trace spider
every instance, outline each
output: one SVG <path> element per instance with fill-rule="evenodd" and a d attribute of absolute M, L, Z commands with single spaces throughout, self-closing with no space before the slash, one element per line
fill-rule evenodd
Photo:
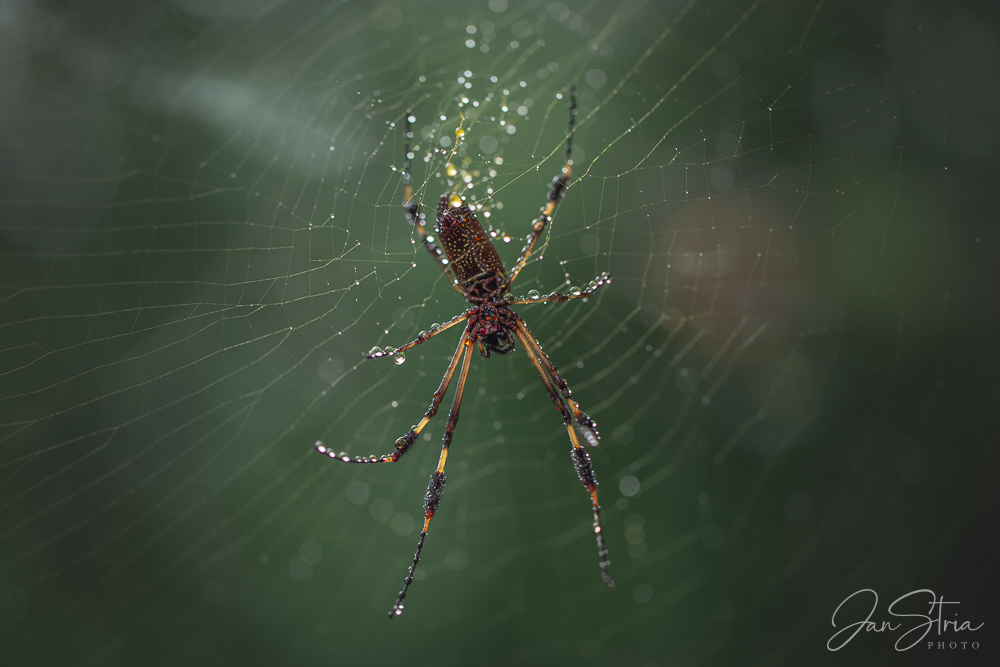
<path fill-rule="evenodd" d="M 507 291 L 526 264 L 570 182 L 573 128 L 576 114 L 576 90 L 570 85 L 566 156 L 563 172 L 553 180 L 538 218 L 534 220 L 519 260 L 508 274 L 491 241 L 474 214 L 455 192 L 440 196 L 436 217 L 436 229 L 440 246 L 426 232 L 419 204 L 414 200 L 410 167 L 412 131 L 410 111 L 406 116 L 403 176 L 406 218 L 440 267 L 452 280 L 452 286 L 473 306 L 461 314 L 417 336 L 414 340 L 398 348 L 373 349 L 366 355 L 369 359 L 389 357 L 401 364 L 406 351 L 463 322 L 467 324 L 423 419 L 395 442 L 395 448 L 390 454 L 355 459 L 344 453 L 336 454 L 317 441 L 315 449 L 331 458 L 350 463 L 396 463 L 413 445 L 421 431 L 436 414 L 458 368 L 459 377 L 443 438 L 442 449 L 437 467 L 430 477 L 424 500 L 424 521 L 414 557 L 397 600 L 388 614 L 389 618 L 403 613 L 403 601 L 412 582 L 431 520 L 440 505 L 445 484 L 445 465 L 459 413 L 475 344 L 484 358 L 513 351 L 519 342 L 544 383 L 549 398 L 561 415 L 572 446 L 570 454 L 578 476 L 591 498 L 601 574 L 606 586 L 613 586 L 601 523 L 596 478 L 588 452 L 581 444 L 579 435 L 590 447 L 599 445 L 599 435 L 594 421 L 580 409 L 567 384 L 512 306 L 542 302 L 558 302 L 589 297 L 600 287 L 610 282 L 610 277 L 604 272 L 583 290 L 572 289 L 569 294 L 553 293 L 543 297 L 529 292 L 529 297 L 514 297 Z"/>

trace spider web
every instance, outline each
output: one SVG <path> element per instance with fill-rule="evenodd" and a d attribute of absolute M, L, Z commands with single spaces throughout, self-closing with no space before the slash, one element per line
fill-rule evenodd
<path fill-rule="evenodd" d="M 924 3 L 579 2 L 355 3 L 173 1 L 157 8 L 110 2 L 78 8 L 15 1 L 0 8 L 0 309 L 0 624 L 5 664 L 315 663 L 375 664 L 800 664 L 973 662 L 995 651 L 988 596 L 998 552 L 993 541 L 998 352 L 996 213 L 984 193 L 995 187 L 1000 81 L 995 10 Z M 616 587 L 601 586 L 587 495 L 574 475 L 565 431 L 524 353 L 473 360 L 447 470 L 449 482 L 401 618 L 385 621 L 415 548 L 427 476 L 438 460 L 445 408 L 398 465 L 351 466 L 325 460 L 313 451 L 314 442 L 354 455 L 383 454 L 425 411 L 459 336 L 454 330 L 410 351 L 403 365 L 363 357 L 372 346 L 399 346 L 466 307 L 407 226 L 402 209 L 403 120 L 413 111 L 415 195 L 431 216 L 440 193 L 458 190 L 478 211 L 509 268 L 564 157 L 567 85 L 579 90 L 572 184 L 513 293 L 568 291 L 608 271 L 613 279 L 589 300 L 516 307 L 602 431 L 594 459 Z M 865 632 L 836 654 L 826 649 L 836 605 L 862 587 L 877 590 L 883 604 L 920 587 L 962 603 L 957 615 L 987 628 L 940 638 L 980 642 L 979 649 L 895 651 L 895 636 Z"/>

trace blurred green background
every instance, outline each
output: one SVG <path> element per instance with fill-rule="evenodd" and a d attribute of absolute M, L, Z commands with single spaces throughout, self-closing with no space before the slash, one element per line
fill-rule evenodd
<path fill-rule="evenodd" d="M 4 664 L 465 664 L 556 665 L 987 664 L 997 656 L 995 596 L 1000 237 L 995 206 L 1000 85 L 996 10 L 973 4 L 850 2 L 293 2 L 8 2 L 0 6 L 0 657 Z M 408 109 L 415 118 L 414 185 L 426 211 L 465 174 L 505 261 L 512 263 L 563 157 L 567 84 L 579 90 L 572 185 L 514 292 L 566 290 L 607 270 L 614 280 L 591 300 L 518 309 L 602 431 L 595 464 L 616 587 L 601 586 L 587 498 L 574 473 L 565 432 L 524 354 L 474 360 L 447 470 L 449 482 L 401 618 L 386 620 L 415 548 L 427 476 L 437 461 L 445 410 L 398 466 L 348 466 L 319 457 L 314 441 L 355 455 L 382 454 L 423 414 L 459 335 L 451 331 L 411 352 L 403 366 L 363 357 L 372 346 L 398 345 L 462 311 L 464 304 L 416 241 L 402 213 L 402 123 Z M 827 648 L 834 631 L 866 615 L 857 597 L 832 626 L 837 605 L 861 588 L 880 595 L 872 621 L 890 620 L 888 603 L 919 588 L 960 604 L 944 614 L 984 627 L 927 639 L 978 642 L 976 648 L 896 650 L 901 631 L 861 634 L 835 653 Z"/>

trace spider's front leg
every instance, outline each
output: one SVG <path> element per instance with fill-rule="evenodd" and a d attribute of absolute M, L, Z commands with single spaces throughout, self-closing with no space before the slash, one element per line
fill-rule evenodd
<path fill-rule="evenodd" d="M 413 197 L 411 166 L 412 153 L 411 144 L 413 138 L 412 125 L 412 110 L 407 110 L 405 119 L 404 142 L 403 178 L 404 190 L 404 209 L 408 222 L 413 225 L 419 234 L 421 243 L 426 247 L 445 273 L 449 273 L 442 250 L 434 243 L 430 241 L 423 225 L 424 217 L 420 212 L 419 204 Z"/>
<path fill-rule="evenodd" d="M 419 203 L 413 197 L 411 166 L 412 153 L 411 144 L 413 138 L 412 125 L 412 112 L 408 110 L 405 117 L 403 174 L 404 192 L 404 212 L 409 223 L 414 226 L 420 238 L 420 243 L 425 246 L 442 270 L 452 283 L 453 288 L 465 295 L 464 291 L 458 284 L 453 271 L 448 264 L 445 254 L 439 246 L 431 240 L 424 225 L 425 217 L 420 211 Z"/>
<path fill-rule="evenodd" d="M 561 174 L 554 178 L 548 192 L 546 205 L 542 207 L 539 217 L 532 224 L 532 230 L 528 237 L 520 258 L 511 273 L 505 285 L 510 286 L 526 264 L 538 241 L 547 227 L 556 206 L 564 195 L 569 184 L 572 165 L 571 159 L 573 130 L 577 111 L 575 87 L 570 86 L 568 91 L 569 103 L 569 113 L 568 124 L 566 133 L 567 139 L 565 163 Z"/>

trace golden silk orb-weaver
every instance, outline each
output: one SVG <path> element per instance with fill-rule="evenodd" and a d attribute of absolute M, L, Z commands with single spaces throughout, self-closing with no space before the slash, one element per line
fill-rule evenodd
<path fill-rule="evenodd" d="M 424 521 L 414 557 L 389 617 L 400 615 L 433 517 L 440 504 L 446 480 L 444 470 L 454 432 L 475 346 L 483 357 L 511 352 L 519 343 L 545 385 L 550 400 L 561 415 L 572 446 L 570 453 L 576 472 L 591 499 L 601 575 L 606 586 L 613 586 L 601 521 L 596 476 L 588 453 L 580 441 L 596 447 L 600 442 L 595 422 L 581 410 L 564 379 L 512 306 L 535 303 L 585 299 L 611 280 L 604 272 L 582 290 L 572 287 L 567 294 L 555 292 L 544 297 L 530 291 L 527 297 L 513 297 L 508 291 L 526 264 L 570 182 L 573 129 L 577 110 L 575 88 L 570 87 L 565 166 L 551 184 L 546 203 L 533 223 L 520 257 L 508 273 L 489 237 L 471 209 L 454 192 L 441 195 L 436 212 L 436 241 L 427 234 L 419 204 L 414 200 L 410 167 L 413 117 L 407 112 L 405 128 L 405 153 L 403 175 L 406 219 L 414 226 L 421 242 L 472 308 L 442 324 L 436 326 L 399 348 L 373 349 L 366 355 L 369 359 L 389 357 L 401 364 L 406 351 L 461 323 L 467 324 L 424 417 L 396 442 L 391 454 L 355 459 L 344 453 L 337 454 L 318 441 L 314 447 L 321 453 L 341 462 L 371 464 L 396 462 L 412 447 L 421 431 L 436 414 L 457 370 L 458 379 L 443 438 L 442 449 L 436 470 L 430 476 L 424 503 Z"/>

